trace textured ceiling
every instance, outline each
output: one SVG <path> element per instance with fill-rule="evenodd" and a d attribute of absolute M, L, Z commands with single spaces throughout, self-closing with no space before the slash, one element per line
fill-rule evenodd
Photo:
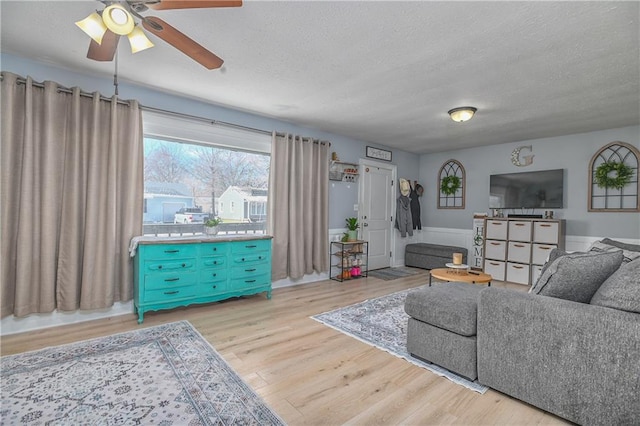
<path fill-rule="evenodd" d="M 149 13 L 165 20 L 225 59 L 224 69 L 210 72 L 151 34 L 155 47 L 132 56 L 124 39 L 119 49 L 120 79 L 199 99 L 416 153 L 424 153 L 523 140 L 640 124 L 640 2 L 450 2 L 344 1 L 340 2 L 246 1 L 241 8 L 160 11 Z M 88 73 L 111 76 L 114 65 L 90 61 L 85 57 L 89 39 L 73 24 L 102 6 L 98 1 L 52 2 L 52 1 L 1 2 L 1 51 Z M 447 117 L 447 110 L 464 104 L 478 107 L 477 116 L 465 124 L 454 123 Z"/>

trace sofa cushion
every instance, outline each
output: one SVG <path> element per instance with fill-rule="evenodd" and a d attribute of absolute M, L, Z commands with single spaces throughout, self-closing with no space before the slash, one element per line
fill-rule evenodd
<path fill-rule="evenodd" d="M 476 336 L 477 316 L 477 302 L 479 293 L 485 286 L 471 284 L 459 282 L 437 284 L 433 286 L 411 292 L 407 295 L 405 303 L 405 312 L 417 320 L 463 336 Z"/>
<path fill-rule="evenodd" d="M 556 259 L 569 253 L 565 251 L 560 249 L 556 248 L 551 251 L 547 260 L 543 266 L 541 270 L 540 274 L 538 278 L 539 281 L 539 279 L 553 262 Z M 535 282 L 534 284 L 530 290 L 531 291 L 535 286 Z"/>
<path fill-rule="evenodd" d="M 590 304 L 608 307 L 631 312 L 640 313 L 640 258 L 631 262 L 624 264 L 606 280 L 596 292 L 591 300 Z"/>
<path fill-rule="evenodd" d="M 572 253 L 559 257 L 553 261 L 540 277 L 530 292 L 536 294 L 564 299 L 584 303 L 589 303 L 591 299 L 602 283 L 620 267 L 623 256 L 621 251 L 602 252 Z"/>
<path fill-rule="evenodd" d="M 631 244 L 624 243 L 606 238 L 595 242 L 590 246 L 589 251 L 596 252 L 618 251 L 622 251 L 623 255 L 623 263 L 628 263 L 636 259 L 640 259 L 640 246 Z"/>

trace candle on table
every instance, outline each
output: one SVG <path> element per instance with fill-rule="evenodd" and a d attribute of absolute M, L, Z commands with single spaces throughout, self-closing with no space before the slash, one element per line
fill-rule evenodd
<path fill-rule="evenodd" d="M 461 253 L 453 253 L 453 264 L 456 265 L 461 265 L 462 263 L 462 258 L 463 254 Z"/>

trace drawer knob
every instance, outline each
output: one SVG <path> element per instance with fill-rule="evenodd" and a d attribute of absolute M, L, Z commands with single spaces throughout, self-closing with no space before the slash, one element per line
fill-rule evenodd
<path fill-rule="evenodd" d="M 171 295 L 179 293 L 179 291 L 175 290 L 177 291 L 170 291 L 164 292 L 164 294 L 169 295 Z"/>
<path fill-rule="evenodd" d="M 246 245 L 246 248 L 255 248 L 258 246 L 254 245 Z"/>
<path fill-rule="evenodd" d="M 162 265 L 160 265 L 159 264 L 158 269 L 162 269 Z"/>
<path fill-rule="evenodd" d="M 215 277 L 217 276 L 217 273 L 213 273 L 212 276 Z"/>
<path fill-rule="evenodd" d="M 244 262 L 245 260 L 245 258 L 240 259 Z"/>
<path fill-rule="evenodd" d="M 163 252 L 168 253 L 176 253 L 180 251 L 177 249 L 173 249 L 171 250 L 166 250 Z"/>
<path fill-rule="evenodd" d="M 525 226 L 525 224 L 521 223 L 516 223 L 513 225 L 518 226 Z"/>
<path fill-rule="evenodd" d="M 551 227 L 551 225 L 549 224 L 540 224 L 541 227 Z"/>
<path fill-rule="evenodd" d="M 186 264 L 184 263 L 182 263 L 182 267 L 186 267 Z"/>
<path fill-rule="evenodd" d="M 489 244 L 493 245 L 497 245 L 496 246 L 501 244 L 497 242 L 492 242 Z"/>
<path fill-rule="evenodd" d="M 178 277 L 174 278 L 168 278 L 163 281 L 167 282 L 170 282 L 179 281 L 180 278 L 176 278 Z"/>
<path fill-rule="evenodd" d="M 218 287 L 215 285 L 213 285 L 212 288 L 215 289 Z"/>
<path fill-rule="evenodd" d="M 551 248 L 552 247 L 540 246 L 539 249 L 542 250 L 550 250 Z"/>
<path fill-rule="evenodd" d="M 512 268 L 519 269 L 523 269 L 523 266 L 511 265 L 514 267 Z"/>
<path fill-rule="evenodd" d="M 246 283 L 252 283 L 256 281 L 257 280 L 245 280 Z"/>
<path fill-rule="evenodd" d="M 514 244 L 515 247 L 522 248 L 526 246 L 519 244 Z"/>
<path fill-rule="evenodd" d="M 245 269 L 246 272 L 253 272 L 257 270 L 254 268 L 252 269 Z"/>

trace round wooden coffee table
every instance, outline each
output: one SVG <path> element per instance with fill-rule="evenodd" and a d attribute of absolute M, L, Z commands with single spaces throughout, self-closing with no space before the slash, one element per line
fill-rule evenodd
<path fill-rule="evenodd" d="M 437 268 L 430 271 L 429 284 L 431 287 L 432 278 L 435 278 L 450 282 L 453 281 L 465 282 L 469 283 L 478 284 L 488 283 L 488 286 L 491 286 L 492 276 L 480 271 L 465 270 L 446 268 Z"/>

